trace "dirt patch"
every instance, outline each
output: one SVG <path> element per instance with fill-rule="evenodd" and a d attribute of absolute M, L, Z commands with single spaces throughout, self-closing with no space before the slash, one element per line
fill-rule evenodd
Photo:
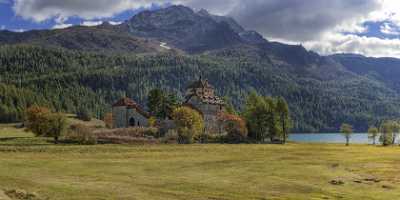
<path fill-rule="evenodd" d="M 5 197 L 8 197 L 4 200 L 43 200 L 35 193 L 31 193 L 24 190 L 16 189 L 11 189 L 13 190 L 8 190 L 4 191 Z"/>
<path fill-rule="evenodd" d="M 330 184 L 335 185 L 344 185 L 345 183 L 343 180 L 339 179 L 333 179 L 335 180 L 331 180 L 330 183 Z"/>
<path fill-rule="evenodd" d="M 0 200 L 11 200 L 5 193 L 3 190 L 0 190 Z"/>

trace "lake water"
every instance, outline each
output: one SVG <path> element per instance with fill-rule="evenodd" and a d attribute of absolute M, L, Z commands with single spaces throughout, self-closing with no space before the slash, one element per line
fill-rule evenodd
<path fill-rule="evenodd" d="M 345 138 L 342 134 L 338 133 L 324 133 L 322 134 L 290 134 L 289 139 L 289 141 L 297 142 L 318 143 L 344 143 L 346 142 Z M 363 144 L 368 144 L 373 142 L 368 138 L 368 134 L 366 133 L 356 133 L 351 135 L 350 143 Z M 378 135 L 376 143 L 377 142 L 378 144 L 379 137 Z"/>

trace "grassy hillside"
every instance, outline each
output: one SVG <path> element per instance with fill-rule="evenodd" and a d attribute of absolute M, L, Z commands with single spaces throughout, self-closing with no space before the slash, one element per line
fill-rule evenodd
<path fill-rule="evenodd" d="M 150 200 L 181 199 L 288 199 L 361 199 L 378 200 L 395 199 L 400 195 L 399 158 L 400 149 L 398 147 L 386 148 L 363 145 L 356 145 L 348 147 L 340 145 L 304 144 L 272 145 L 172 145 L 138 146 L 110 145 L 85 146 L 67 145 L 54 145 L 41 138 L 31 138 L 30 134 L 3 125 L 0 131 L 0 190 L 19 189 L 38 194 L 41 198 L 60 199 L 146 199 Z M 341 180 L 345 185 L 331 185 L 331 180 Z"/>

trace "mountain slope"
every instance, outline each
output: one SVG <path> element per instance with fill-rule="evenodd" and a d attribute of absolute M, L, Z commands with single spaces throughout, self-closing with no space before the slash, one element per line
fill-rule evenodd
<path fill-rule="evenodd" d="M 359 55 L 349 54 L 338 54 L 331 57 L 344 66 L 348 69 L 348 70 L 360 75 L 375 79 L 382 82 L 386 84 L 386 86 L 400 93 L 400 59 L 392 58 L 377 58 L 367 57 Z"/>
<path fill-rule="evenodd" d="M 160 46 L 160 42 L 157 41 L 147 40 L 143 38 L 135 37 L 127 33 L 122 33 L 114 30 L 111 25 L 104 24 L 96 27 L 90 27 L 76 26 L 64 29 L 54 30 L 40 30 L 17 33 L 6 31 L 0 31 L 0 44 L 29 44 L 47 47 L 59 47 L 74 50 L 90 51 L 117 52 L 145 53 L 150 52 L 159 52 L 164 50 Z"/>
<path fill-rule="evenodd" d="M 238 109 L 242 106 L 247 92 L 255 90 L 264 95 L 284 96 L 289 102 L 294 120 L 295 131 L 304 132 L 337 131 L 341 123 L 346 122 L 354 124 L 356 131 L 365 131 L 370 124 L 375 124 L 384 119 L 400 118 L 400 96 L 395 76 L 387 72 L 398 70 L 396 61 L 385 70 L 379 66 L 389 64 L 391 60 L 365 61 L 363 57 L 321 56 L 298 45 L 289 45 L 268 41 L 256 32 L 246 30 L 229 17 L 215 16 L 203 10 L 196 12 L 189 8 L 181 6 L 174 6 L 156 11 L 145 11 L 134 16 L 123 24 L 115 26 L 105 24 L 95 27 L 73 27 L 61 30 L 32 31 L 23 33 L 0 32 L 0 85 L 6 92 L 0 95 L 0 115 L 12 116 L 16 113 L 20 116 L 24 108 L 35 103 L 74 113 L 81 106 L 85 106 L 100 117 L 109 110 L 112 103 L 121 96 L 128 95 L 145 106 L 146 96 L 150 89 L 157 87 L 173 91 L 181 96 L 187 84 L 201 75 L 209 79 L 221 96 L 229 96 Z M 161 42 L 172 49 L 160 47 Z M 14 94 L 9 97 L 3 94 Z"/>

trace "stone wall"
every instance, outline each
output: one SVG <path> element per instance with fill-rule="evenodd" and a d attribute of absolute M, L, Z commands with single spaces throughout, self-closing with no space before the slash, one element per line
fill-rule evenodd
<path fill-rule="evenodd" d="M 222 128 L 218 120 L 218 113 L 224 111 L 224 107 L 219 106 L 221 105 L 206 104 L 202 102 L 199 98 L 195 96 L 190 99 L 188 103 L 202 112 L 204 119 L 205 130 L 207 133 L 211 133 L 216 134 L 221 133 L 222 129 Z"/>
<path fill-rule="evenodd" d="M 127 110 L 126 106 L 122 106 L 120 107 L 113 107 L 113 127 L 116 128 L 126 128 L 127 126 L 127 117 L 126 119 L 127 114 Z"/>
<path fill-rule="evenodd" d="M 148 119 L 142 115 L 135 109 L 130 109 L 128 110 L 127 119 L 128 125 L 133 126 L 133 125 L 129 124 L 133 118 L 134 122 L 135 120 L 135 124 L 134 126 L 148 127 L 149 126 Z"/>
<path fill-rule="evenodd" d="M 119 107 L 114 107 L 113 110 L 113 122 L 114 128 L 127 128 L 133 126 L 138 126 L 147 127 L 149 126 L 148 121 L 148 119 L 136 111 L 136 109 L 129 109 L 128 110 L 126 106 L 123 106 Z M 134 125 L 129 123 L 134 121 Z"/>

